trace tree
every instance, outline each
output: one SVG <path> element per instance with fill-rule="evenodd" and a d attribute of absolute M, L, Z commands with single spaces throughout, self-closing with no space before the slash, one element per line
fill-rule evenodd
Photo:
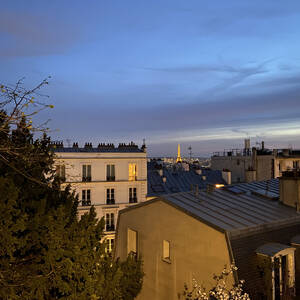
<path fill-rule="evenodd" d="M 77 216 L 78 199 L 71 190 L 69 186 L 62 190 L 60 186 L 60 179 L 55 176 L 53 169 L 53 156 L 50 139 L 45 133 L 39 139 L 34 139 L 31 124 L 24 113 L 14 114 L 21 117 L 13 117 L 2 110 L 0 116 L 0 213 L 1 217 L 0 226 L 0 299 L 122 299 L 126 300 L 133 299 L 141 289 L 143 274 L 141 261 L 129 256 L 125 262 L 115 261 L 105 252 L 105 243 L 102 243 L 104 222 L 97 219 L 94 207 L 79 220 Z M 20 103 L 21 99 L 11 101 L 1 102 L 2 108 L 14 103 Z M 27 98 L 31 100 L 31 93 L 24 92 Z"/>
<path fill-rule="evenodd" d="M 232 273 L 238 269 L 233 264 L 229 268 L 225 267 L 220 275 L 214 275 L 213 278 L 215 282 L 214 287 L 208 291 L 202 286 L 193 278 L 193 285 L 191 291 L 185 284 L 183 295 L 186 300 L 250 300 L 249 295 L 243 291 L 243 282 L 242 280 L 237 284 L 231 287 L 227 287 L 227 279 Z"/>

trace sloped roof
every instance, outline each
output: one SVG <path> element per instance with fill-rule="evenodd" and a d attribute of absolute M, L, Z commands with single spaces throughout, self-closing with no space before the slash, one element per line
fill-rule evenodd
<path fill-rule="evenodd" d="M 191 190 L 191 185 L 198 185 L 199 189 L 205 188 L 207 184 L 213 184 L 220 183 L 225 184 L 224 180 L 223 180 L 221 171 L 205 170 L 204 168 L 201 175 L 197 174 L 194 170 L 187 171 L 181 170 L 176 170 L 176 172 L 166 168 L 163 169 L 163 175 L 166 179 L 166 181 L 164 184 L 163 179 L 159 174 L 157 169 L 148 168 L 147 174 L 148 186 L 148 192 L 147 196 L 157 196 L 165 194 L 182 192 L 186 192 Z M 207 177 L 204 181 L 203 176 Z"/>
<path fill-rule="evenodd" d="M 264 182 L 257 182 L 249 184 L 240 184 L 229 186 L 239 189 L 243 189 L 244 192 L 236 194 L 230 191 L 225 187 L 221 189 L 217 189 L 211 192 L 203 191 L 199 191 L 197 195 L 195 192 L 183 192 L 163 195 L 153 201 L 161 200 L 177 208 L 207 224 L 223 232 L 228 232 L 230 237 L 236 237 L 249 234 L 251 232 L 264 230 L 279 226 L 296 223 L 300 223 L 300 214 L 293 208 L 284 205 L 277 200 L 267 198 L 255 193 L 255 188 L 261 190 L 267 186 L 269 190 L 271 185 L 274 193 L 279 190 L 275 184 L 279 185 L 279 180 L 272 180 L 268 183 Z M 137 209 L 140 205 L 135 206 L 129 209 Z M 148 205 L 145 201 L 142 205 Z"/>

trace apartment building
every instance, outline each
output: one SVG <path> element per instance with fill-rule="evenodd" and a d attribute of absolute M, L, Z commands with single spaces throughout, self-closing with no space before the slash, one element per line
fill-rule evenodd
<path fill-rule="evenodd" d="M 79 204 L 78 211 L 79 217 L 89 210 L 92 204 L 95 208 L 98 218 L 104 217 L 105 221 L 105 233 L 108 240 L 109 250 L 113 248 L 116 225 L 119 210 L 136 204 L 141 202 L 146 201 L 147 187 L 147 156 L 145 144 L 140 148 L 132 142 L 128 144 L 121 143 L 117 148 L 112 144 L 100 144 L 94 148 L 91 143 L 86 143 L 82 148 L 78 146 L 78 143 L 74 143 L 72 147 L 64 147 L 62 142 L 58 142 L 53 144 L 53 150 L 55 154 L 55 164 L 57 175 L 61 177 L 64 181 L 63 185 L 70 184 L 72 189 L 75 190 L 79 198 Z"/>
<path fill-rule="evenodd" d="M 259 181 L 280 177 L 283 172 L 295 169 L 299 169 L 300 163 L 300 150 L 286 149 L 271 149 L 265 148 L 264 142 L 261 142 L 260 148 L 254 147 L 250 148 L 250 139 L 246 139 L 244 149 L 233 149 L 225 150 L 222 152 L 215 152 L 211 158 L 211 166 L 212 170 L 219 170 L 224 172 L 232 179 L 228 184 L 233 183 Z"/>

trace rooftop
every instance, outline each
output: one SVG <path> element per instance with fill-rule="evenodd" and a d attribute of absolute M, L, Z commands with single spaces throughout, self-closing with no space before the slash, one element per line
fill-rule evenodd
<path fill-rule="evenodd" d="M 159 169 L 148 167 L 147 175 L 148 183 L 148 196 L 155 196 L 172 193 L 185 192 L 190 191 L 192 186 L 194 189 L 198 185 L 198 189 L 202 189 L 206 187 L 207 184 L 226 184 L 222 178 L 222 172 L 204 169 L 205 168 L 201 169 L 201 174 L 196 173 L 194 169 L 187 171 L 182 170 L 178 169 L 174 170 L 167 168 L 162 168 L 162 176 L 159 175 Z"/>
<path fill-rule="evenodd" d="M 114 152 L 122 153 L 126 153 L 130 152 L 133 153 L 137 153 L 146 152 L 146 146 L 144 145 L 140 148 L 135 144 L 132 142 L 128 144 L 123 143 L 119 143 L 118 147 L 115 147 L 115 145 L 111 143 L 99 143 L 97 147 L 93 147 L 91 143 L 85 143 L 84 147 L 80 147 L 79 148 L 78 143 L 73 143 L 73 147 L 64 147 L 63 142 L 56 142 L 52 143 L 52 148 L 54 152 L 59 152 L 72 153 L 76 152 L 85 153 L 101 153 L 99 152 L 108 153 L 116 153 Z"/>
<path fill-rule="evenodd" d="M 268 181 L 256 182 L 226 186 L 221 189 L 216 189 L 212 191 L 186 192 L 171 194 L 167 194 L 153 200 L 157 201 L 161 200 L 179 209 L 209 225 L 223 232 L 227 232 L 231 238 L 245 235 L 270 228 L 296 223 L 300 223 L 300 214 L 293 208 L 284 205 L 278 201 L 279 179 L 273 179 Z M 143 205 L 147 205 L 146 201 Z"/>

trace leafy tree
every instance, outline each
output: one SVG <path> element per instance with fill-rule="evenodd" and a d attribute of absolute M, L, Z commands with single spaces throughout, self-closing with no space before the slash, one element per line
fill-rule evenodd
<path fill-rule="evenodd" d="M 243 285 L 244 281 L 242 280 L 237 284 L 231 287 L 227 287 L 227 280 L 229 276 L 233 274 L 237 269 L 233 264 L 227 269 L 226 265 L 220 275 L 214 275 L 213 278 L 215 282 L 214 286 L 211 290 L 207 290 L 196 281 L 198 280 L 193 279 L 193 285 L 191 291 L 185 284 L 183 295 L 185 300 L 250 300 L 249 295 L 243 291 Z"/>
<path fill-rule="evenodd" d="M 77 216 L 78 199 L 71 190 L 69 186 L 62 190 L 60 186 L 60 179 L 55 177 L 53 169 L 53 156 L 50 139 L 45 133 L 41 138 L 34 139 L 32 132 L 32 124 L 23 113 L 12 121 L 11 115 L 2 110 L 0 114 L 0 271 L 0 299 L 122 299 L 126 300 L 133 299 L 140 292 L 143 275 L 141 261 L 129 256 L 125 262 L 115 261 L 105 252 L 105 243 L 102 243 L 104 222 L 97 219 L 94 207 L 79 220 Z M 1 101 L 0 107 L 5 108 L 5 101 Z M 31 99 L 30 93 L 26 93 L 26 98 Z"/>

